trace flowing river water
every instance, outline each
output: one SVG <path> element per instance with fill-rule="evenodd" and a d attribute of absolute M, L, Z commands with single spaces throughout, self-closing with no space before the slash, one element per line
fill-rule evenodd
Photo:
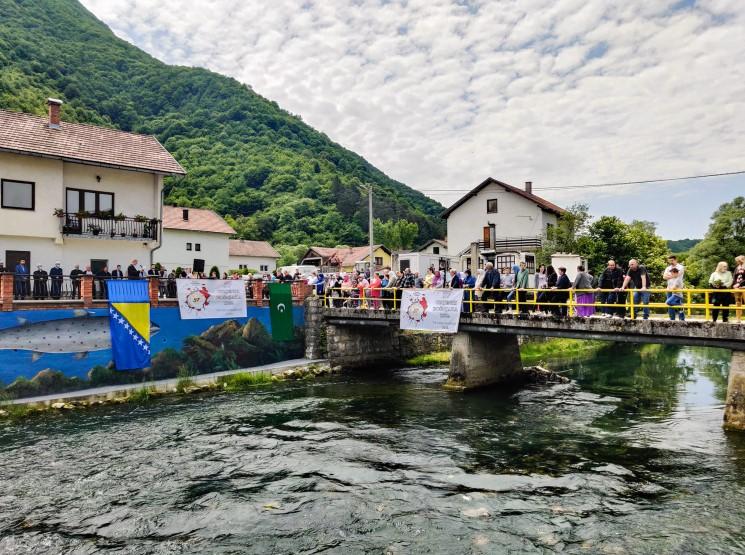
<path fill-rule="evenodd" d="M 724 433 L 720 427 L 730 352 L 710 349 L 613 346 L 584 360 L 552 364 L 573 379 L 569 384 L 531 386 L 518 390 L 494 389 L 466 394 L 448 393 L 441 388 L 446 369 L 408 369 L 337 376 L 325 380 L 261 386 L 250 392 L 171 398 L 139 406 L 121 405 L 47 415 L 0 426 L 0 553 L 339 553 L 571 553 L 728 554 L 745 552 L 745 436 Z"/>

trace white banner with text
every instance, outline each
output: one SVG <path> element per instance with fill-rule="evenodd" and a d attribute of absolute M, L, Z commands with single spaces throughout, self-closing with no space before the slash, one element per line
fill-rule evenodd
<path fill-rule="evenodd" d="M 247 317 L 246 293 L 244 280 L 177 279 L 177 294 L 181 319 L 208 319 L 243 318 Z"/>
<path fill-rule="evenodd" d="M 400 328 L 406 330 L 423 330 L 436 332 L 457 333 L 463 300 L 463 290 L 457 289 L 405 289 L 402 293 L 400 320 Z"/>

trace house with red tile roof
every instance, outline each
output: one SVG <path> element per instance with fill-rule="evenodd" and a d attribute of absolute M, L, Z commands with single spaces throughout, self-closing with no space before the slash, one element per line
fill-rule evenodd
<path fill-rule="evenodd" d="M 0 110 L 0 261 L 12 269 L 22 257 L 33 272 L 38 263 L 47 271 L 58 260 L 66 275 L 77 264 L 82 269 L 90 265 L 95 272 L 106 264 L 111 271 L 118 263 L 124 268 L 134 259 L 146 267 L 150 263 L 152 250 L 159 246 L 161 238 L 161 198 L 164 176 L 183 176 L 186 172 L 154 136 L 136 134 L 99 126 L 61 121 L 61 101 L 49 98 L 47 117 Z"/>
<path fill-rule="evenodd" d="M 370 246 L 358 247 L 344 247 L 310 247 L 301 260 L 300 264 L 318 266 L 325 272 L 336 272 L 341 271 L 350 272 L 356 269 L 361 270 L 369 268 Z M 374 269 L 378 270 L 391 265 L 391 251 L 383 245 L 373 245 Z"/>
<path fill-rule="evenodd" d="M 204 271 L 207 275 L 213 266 L 217 266 L 221 275 L 232 268 L 229 256 L 230 237 L 235 234 L 235 230 L 217 213 L 209 209 L 169 206 L 162 206 L 162 245 L 154 251 L 154 261 L 159 263 L 169 271 L 178 267 L 195 271 Z"/>
<path fill-rule="evenodd" d="M 519 188 L 489 177 L 449 207 L 441 216 L 447 221 L 447 242 L 449 255 L 462 258 L 464 269 L 471 260 L 470 253 L 475 244 L 481 264 L 486 261 L 494 262 L 498 267 L 510 267 L 517 262 L 526 261 L 531 271 L 535 263 L 534 252 L 541 246 L 547 230 L 556 224 L 559 216 L 565 212 L 562 208 L 532 193 L 532 182 L 526 182 L 524 188 Z"/>
<path fill-rule="evenodd" d="M 280 255 L 267 241 L 254 241 L 239 239 L 233 239 L 229 241 L 229 257 L 231 269 L 236 269 L 253 270 L 260 273 L 273 272 L 276 268 Z"/>

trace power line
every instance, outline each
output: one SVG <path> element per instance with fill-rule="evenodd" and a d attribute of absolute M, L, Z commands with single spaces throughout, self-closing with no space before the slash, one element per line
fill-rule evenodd
<path fill-rule="evenodd" d="M 611 187 L 627 185 L 649 184 L 654 183 L 678 181 L 707 178 L 737 175 L 745 174 L 745 170 L 738 170 L 740 171 L 724 172 L 698 175 L 681 177 L 650 179 L 633 181 L 588 184 L 539 187 L 534 187 L 533 190 L 564 190 L 575 189 L 592 188 Z M 470 192 L 471 189 L 466 190 L 454 189 L 449 190 L 445 189 L 416 189 L 421 192 L 444 193 L 457 193 L 462 194 Z"/>

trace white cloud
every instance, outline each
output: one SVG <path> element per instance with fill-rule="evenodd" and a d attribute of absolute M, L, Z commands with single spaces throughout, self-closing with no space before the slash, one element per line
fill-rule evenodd
<path fill-rule="evenodd" d="M 742 168 L 742 136 L 745 120 L 745 1 L 703 0 L 679 10 L 679 0 L 631 0 L 612 4 L 601 0 L 470 0 L 302 0 L 185 2 L 181 0 L 84 0 L 84 4 L 122 36 L 167 63 L 202 66 L 233 76 L 363 156 L 395 178 L 421 190 L 470 188 L 488 175 L 516 183 L 532 179 L 534 187 L 688 174 Z M 432 195 L 446 205 L 457 199 L 457 195 Z M 552 192 L 546 196 L 561 202 L 569 193 Z"/>

